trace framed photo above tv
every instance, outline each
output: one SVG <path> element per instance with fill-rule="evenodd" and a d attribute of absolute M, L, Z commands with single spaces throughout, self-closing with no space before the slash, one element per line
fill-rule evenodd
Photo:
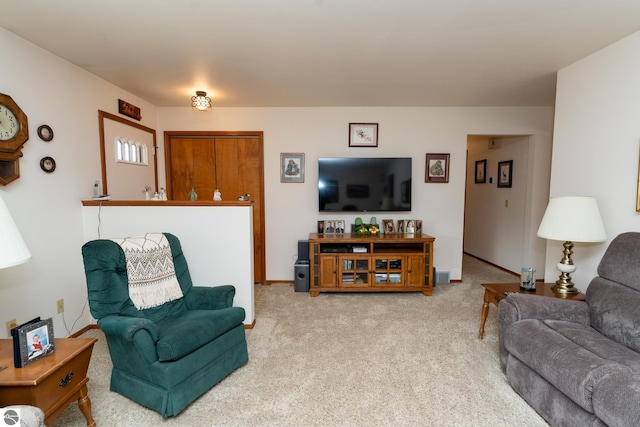
<path fill-rule="evenodd" d="M 349 147 L 378 147 L 378 123 L 349 123 Z"/>
<path fill-rule="evenodd" d="M 440 154 L 426 153 L 425 182 L 430 183 L 449 183 L 449 168 L 450 154 Z"/>
<path fill-rule="evenodd" d="M 304 153 L 281 153 L 281 182 L 296 183 L 304 183 Z"/>

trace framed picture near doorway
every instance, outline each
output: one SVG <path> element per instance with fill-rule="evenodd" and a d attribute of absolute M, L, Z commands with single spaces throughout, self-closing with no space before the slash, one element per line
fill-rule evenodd
<path fill-rule="evenodd" d="M 499 162 L 498 167 L 498 176 L 497 187 L 502 188 L 512 188 L 512 181 L 513 161 L 511 160 L 509 161 L 505 161 Z"/>
<path fill-rule="evenodd" d="M 483 160 L 479 160 L 475 162 L 475 182 L 476 184 L 481 183 L 486 183 L 486 171 L 487 161 L 488 160 L 484 159 Z"/>

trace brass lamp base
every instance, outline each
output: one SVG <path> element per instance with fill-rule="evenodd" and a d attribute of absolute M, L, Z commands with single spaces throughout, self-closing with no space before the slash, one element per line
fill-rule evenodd
<path fill-rule="evenodd" d="M 569 281 L 569 283 L 563 283 L 562 280 L 557 280 L 555 285 L 551 288 L 553 292 L 560 294 L 575 294 L 579 293 L 579 289 L 575 288 L 573 283 Z"/>
<path fill-rule="evenodd" d="M 571 258 L 573 243 L 569 241 L 565 241 L 563 245 L 563 256 L 560 262 L 556 266 L 561 273 L 560 278 L 555 282 L 556 284 L 551 288 L 554 292 L 562 295 L 579 293 L 578 289 L 574 287 L 570 274 L 574 272 L 576 268 Z"/>

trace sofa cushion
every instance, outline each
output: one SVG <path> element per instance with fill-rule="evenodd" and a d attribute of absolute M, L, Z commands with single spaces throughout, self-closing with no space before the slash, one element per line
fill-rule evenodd
<path fill-rule="evenodd" d="M 532 369 L 585 410 L 593 413 L 592 395 L 601 378 L 623 370 L 640 372 L 640 360 L 635 352 L 609 339 L 587 325 L 563 321 L 546 321 L 527 319 L 515 323 L 509 326 L 505 334 L 505 347 L 510 353 Z"/>
<path fill-rule="evenodd" d="M 640 372 L 629 369 L 622 369 L 602 379 L 597 385 L 593 393 L 593 405 L 595 415 L 610 427 L 635 426 L 640 426 Z"/>
<path fill-rule="evenodd" d="M 588 304 L 591 325 L 602 334 L 640 353 L 640 292 L 626 286 L 601 277 L 595 277 L 586 292 L 586 300 Z"/>
<path fill-rule="evenodd" d="M 159 339 L 156 344 L 159 361 L 170 361 L 179 359 L 213 340 L 243 322 L 245 317 L 244 309 L 239 306 L 216 310 L 186 310 L 177 318 L 168 317 L 157 323 Z"/>
<path fill-rule="evenodd" d="M 620 234 L 612 240 L 601 260 L 598 266 L 598 275 L 604 278 L 624 285 L 639 292 L 640 290 L 640 265 L 637 258 L 640 251 L 640 232 L 628 232 Z"/>

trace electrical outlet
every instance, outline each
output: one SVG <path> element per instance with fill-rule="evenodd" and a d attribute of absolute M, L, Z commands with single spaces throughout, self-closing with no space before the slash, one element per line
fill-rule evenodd
<path fill-rule="evenodd" d="M 57 313 L 59 314 L 64 312 L 64 299 L 59 299 L 57 302 Z"/>
<path fill-rule="evenodd" d="M 11 334 L 11 329 L 17 326 L 18 326 L 16 319 L 12 319 L 6 322 L 7 337 L 9 337 Z"/>

